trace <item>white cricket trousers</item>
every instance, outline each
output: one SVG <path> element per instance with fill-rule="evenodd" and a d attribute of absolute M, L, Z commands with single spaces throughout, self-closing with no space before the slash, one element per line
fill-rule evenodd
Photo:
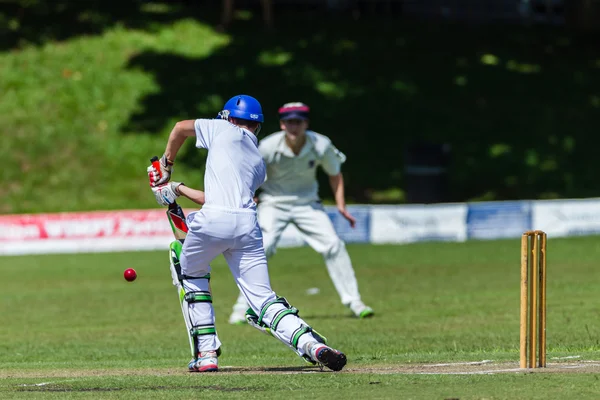
<path fill-rule="evenodd" d="M 344 243 L 338 236 L 331 221 L 324 208 L 320 203 L 315 202 L 311 204 L 299 205 L 280 203 L 259 203 L 258 218 L 263 234 L 263 242 L 267 258 L 275 253 L 277 245 L 284 230 L 290 222 L 294 224 L 298 229 L 304 241 L 317 252 L 323 256 L 329 275 L 340 297 L 342 304 L 347 305 L 360 300 L 358 286 L 352 264 Z"/>
<path fill-rule="evenodd" d="M 238 287 L 251 308 L 259 315 L 263 306 L 268 302 L 275 300 L 277 296 L 271 288 L 266 258 L 263 246 L 263 238 L 257 219 L 256 211 L 247 209 L 230 209 L 206 204 L 200 211 L 189 214 L 187 218 L 189 230 L 183 246 L 180 262 L 182 276 L 201 277 L 211 272 L 210 262 L 219 255 L 223 254 Z M 214 309 L 212 303 L 190 303 L 189 313 L 192 324 L 196 326 L 215 325 Z M 281 320 L 277 326 L 277 337 L 288 346 L 295 331 L 306 323 L 295 315 L 288 315 Z M 199 351 L 217 350 L 221 344 L 216 334 L 199 336 Z M 183 279 L 183 287 L 186 292 L 208 290 L 208 287 L 199 287 L 208 284 L 208 279 Z M 269 307 L 264 314 L 263 322 L 270 326 L 273 318 L 285 305 L 278 303 Z M 301 336 L 298 345 L 298 352 L 301 356 L 306 343 L 316 341 L 310 332 Z"/>

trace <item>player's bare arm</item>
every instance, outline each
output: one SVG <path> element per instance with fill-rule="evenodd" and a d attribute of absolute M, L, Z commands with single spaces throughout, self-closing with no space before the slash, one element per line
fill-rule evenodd
<path fill-rule="evenodd" d="M 169 161 L 174 162 L 177 154 L 183 144 L 188 137 L 196 135 L 194 125 L 195 120 L 184 120 L 176 123 L 171 132 L 169 136 L 168 141 L 165 152 L 165 155 Z"/>
<path fill-rule="evenodd" d="M 329 180 L 334 196 L 337 208 L 340 213 L 350 224 L 354 229 L 356 221 L 354 217 L 347 211 L 346 206 L 345 200 L 344 181 L 342 173 L 335 175 L 329 176 Z"/>
<path fill-rule="evenodd" d="M 187 137 L 191 136 L 195 136 L 194 120 L 182 120 L 184 121 L 177 122 L 173 128 L 169 136 L 165 152 L 159 161 L 160 173 L 153 185 L 156 186 L 164 184 L 170 181 L 173 165 L 178 152 Z"/>
<path fill-rule="evenodd" d="M 199 205 L 205 205 L 205 193 L 200 190 L 190 188 L 181 182 L 170 181 L 165 184 L 152 187 L 152 190 L 159 205 L 166 206 L 170 206 L 176 202 L 178 197 L 182 196 L 187 198 Z M 149 169 L 153 167 L 149 167 Z"/>
<path fill-rule="evenodd" d="M 177 189 L 178 194 L 187 198 L 197 204 L 202 205 L 205 203 L 205 193 L 199 190 L 190 188 L 182 184 L 182 185 L 178 186 Z"/>

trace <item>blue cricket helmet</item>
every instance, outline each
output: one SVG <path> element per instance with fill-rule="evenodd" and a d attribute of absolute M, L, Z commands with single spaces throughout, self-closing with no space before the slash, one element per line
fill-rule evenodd
<path fill-rule="evenodd" d="M 222 111 L 219 113 L 218 118 L 227 119 L 230 117 L 259 122 L 264 122 L 264 118 L 261 106 L 257 99 L 248 95 L 237 95 L 228 100 L 224 106 Z"/>

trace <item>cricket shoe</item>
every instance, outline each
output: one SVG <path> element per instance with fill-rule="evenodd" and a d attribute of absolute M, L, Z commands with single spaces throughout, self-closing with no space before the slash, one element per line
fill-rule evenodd
<path fill-rule="evenodd" d="M 244 325 L 247 323 L 246 316 L 246 309 L 242 310 L 234 310 L 230 316 L 228 322 L 232 325 Z"/>
<path fill-rule="evenodd" d="M 375 314 L 372 308 L 367 306 L 361 301 L 357 301 L 350 304 L 349 307 L 353 313 L 357 318 L 363 319 L 372 317 Z"/>
<path fill-rule="evenodd" d="M 233 307 L 233 311 L 229 318 L 229 324 L 236 325 L 245 325 L 247 322 L 246 315 L 250 309 L 248 309 L 249 306 L 245 303 L 236 302 L 236 303 Z"/>
<path fill-rule="evenodd" d="M 322 343 L 316 342 L 312 342 L 307 345 L 309 355 L 316 363 L 324 366 L 334 371 L 341 371 L 348 361 L 345 354 Z"/>
<path fill-rule="evenodd" d="M 214 372 L 218 371 L 218 352 L 216 351 L 198 352 L 198 358 L 191 360 L 188 366 L 189 372 Z"/>

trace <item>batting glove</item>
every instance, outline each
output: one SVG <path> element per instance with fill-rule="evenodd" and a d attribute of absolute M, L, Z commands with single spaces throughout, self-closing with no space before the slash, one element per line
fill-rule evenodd
<path fill-rule="evenodd" d="M 169 182 L 173 168 L 173 162 L 167 159 L 166 155 L 164 155 L 159 159 L 160 171 L 158 171 L 154 168 L 150 169 L 150 167 L 148 168 L 149 176 L 150 181 L 152 186 L 158 186 Z"/>
<path fill-rule="evenodd" d="M 168 206 L 174 203 L 179 196 L 178 187 L 184 183 L 181 182 L 169 182 L 162 185 L 152 187 L 152 191 L 158 204 L 162 206 Z"/>

